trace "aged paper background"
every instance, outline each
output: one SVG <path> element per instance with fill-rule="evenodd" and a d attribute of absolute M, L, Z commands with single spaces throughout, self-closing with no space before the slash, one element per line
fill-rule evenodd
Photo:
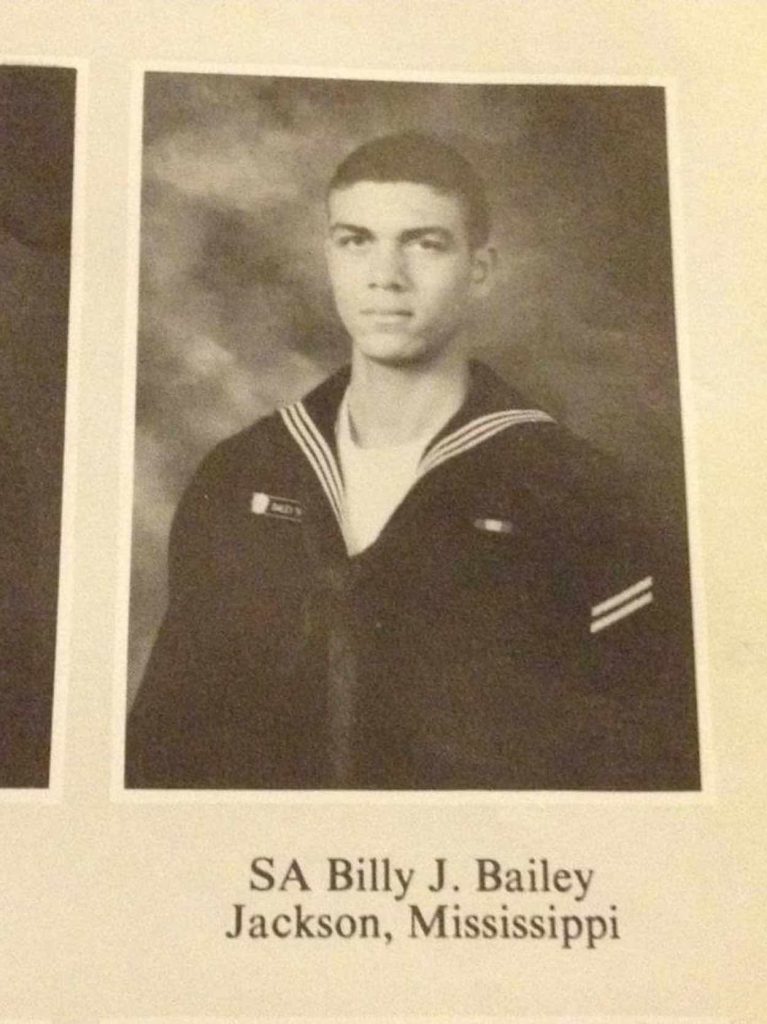
<path fill-rule="evenodd" d="M 76 458 L 69 459 L 76 516 L 64 533 L 66 693 L 57 708 L 58 762 L 48 800 L 3 800 L 0 1017 L 93 1020 L 109 1017 L 391 1016 L 701 1018 L 757 1022 L 767 1006 L 764 960 L 765 816 L 765 642 L 767 550 L 763 536 L 765 370 L 765 130 L 767 10 L 761 2 L 617 2 L 364 0 L 287 2 L 5 0 L 2 7 L 2 57 L 79 66 L 75 304 L 76 386 L 70 396 Z M 130 190 L 134 63 L 334 74 L 513 76 L 516 80 L 661 83 L 669 84 L 673 229 L 700 659 L 705 794 L 697 799 L 539 799 L 294 797 L 288 800 L 126 802 L 113 796 L 116 729 L 124 693 L 125 519 L 130 483 L 137 196 Z M 620 904 L 623 940 L 593 952 L 469 942 L 372 944 L 226 943 L 230 903 L 247 899 L 248 862 L 256 855 L 299 856 L 315 866 L 328 856 L 389 856 L 407 865 L 488 855 L 515 865 L 535 856 L 595 869 L 602 900 Z"/>

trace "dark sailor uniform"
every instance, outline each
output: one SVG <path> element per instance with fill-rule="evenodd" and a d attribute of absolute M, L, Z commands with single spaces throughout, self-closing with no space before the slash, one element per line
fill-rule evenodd
<path fill-rule="evenodd" d="M 278 411 L 215 448 L 198 469 L 177 510 L 170 541 L 169 602 L 127 729 L 126 782 L 129 787 L 246 788 L 645 790 L 699 788 L 688 579 L 652 539 L 609 461 L 538 410 L 531 409 L 486 367 L 474 363 L 472 386 L 464 406 L 424 450 L 417 481 L 371 546 L 349 558 L 343 540 L 344 488 L 335 448 L 335 420 L 349 372 L 335 374 L 301 401 Z"/>

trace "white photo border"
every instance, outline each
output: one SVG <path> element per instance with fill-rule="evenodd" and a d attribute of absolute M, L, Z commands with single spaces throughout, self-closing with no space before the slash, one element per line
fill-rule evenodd
<path fill-rule="evenodd" d="M 692 358 L 685 304 L 684 220 L 681 200 L 683 172 L 678 135 L 678 85 L 675 78 L 610 75 L 512 75 L 493 73 L 402 71 L 390 72 L 374 69 L 180 61 L 134 61 L 131 66 L 131 82 L 128 247 L 130 266 L 126 291 L 126 338 L 120 455 L 119 517 L 114 699 L 110 794 L 112 802 L 124 804 L 226 804 L 308 806 L 338 805 L 513 806 L 517 805 L 704 806 L 717 803 L 713 749 L 701 539 L 697 510 L 697 431 L 690 378 Z M 128 653 L 137 375 L 143 106 L 145 75 L 153 73 L 199 74 L 441 84 L 654 87 L 663 89 L 665 101 L 674 306 L 682 431 L 695 662 L 695 682 L 701 787 L 697 791 L 659 792 L 541 790 L 501 791 L 477 790 L 444 791 L 318 790 L 132 789 L 124 785 L 125 737 L 128 706 Z"/>

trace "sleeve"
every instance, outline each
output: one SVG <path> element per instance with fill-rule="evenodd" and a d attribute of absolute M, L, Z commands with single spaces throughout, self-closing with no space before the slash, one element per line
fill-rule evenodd
<path fill-rule="evenodd" d="M 129 716 L 126 739 L 126 783 L 127 787 L 162 788 L 204 786 L 218 756 L 210 725 L 216 698 L 215 683 L 223 644 L 217 611 L 221 593 L 216 555 L 215 522 L 221 481 L 215 451 L 200 467 L 182 497 L 171 528 L 168 564 L 168 604 L 142 682 Z"/>
<path fill-rule="evenodd" d="M 570 568 L 568 590 L 568 620 L 579 690 L 575 727 L 578 752 L 578 782 L 581 788 L 619 790 L 688 790 L 700 787 L 689 574 L 684 538 L 674 540 L 676 524 L 660 535 L 648 527 L 650 517 L 642 511 L 644 503 L 628 490 L 609 463 L 596 471 L 592 460 L 589 486 L 572 517 L 574 561 Z"/>

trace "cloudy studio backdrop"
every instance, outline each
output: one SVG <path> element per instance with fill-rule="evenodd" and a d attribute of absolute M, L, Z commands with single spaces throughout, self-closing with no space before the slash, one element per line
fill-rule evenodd
<path fill-rule="evenodd" d="M 141 225 L 141 263 L 128 700 L 135 694 L 165 603 L 166 542 L 175 506 L 196 465 L 213 444 L 311 387 L 349 357 L 347 343 L 333 310 L 322 251 L 324 187 L 339 161 L 355 146 L 373 136 L 410 127 L 435 132 L 459 147 L 479 169 L 489 189 L 500 261 L 498 279 L 474 340 L 477 353 L 531 400 L 620 462 L 686 573 L 685 489 L 674 319 L 664 90 L 660 87 L 422 83 L 153 72 L 145 75 Z"/>

